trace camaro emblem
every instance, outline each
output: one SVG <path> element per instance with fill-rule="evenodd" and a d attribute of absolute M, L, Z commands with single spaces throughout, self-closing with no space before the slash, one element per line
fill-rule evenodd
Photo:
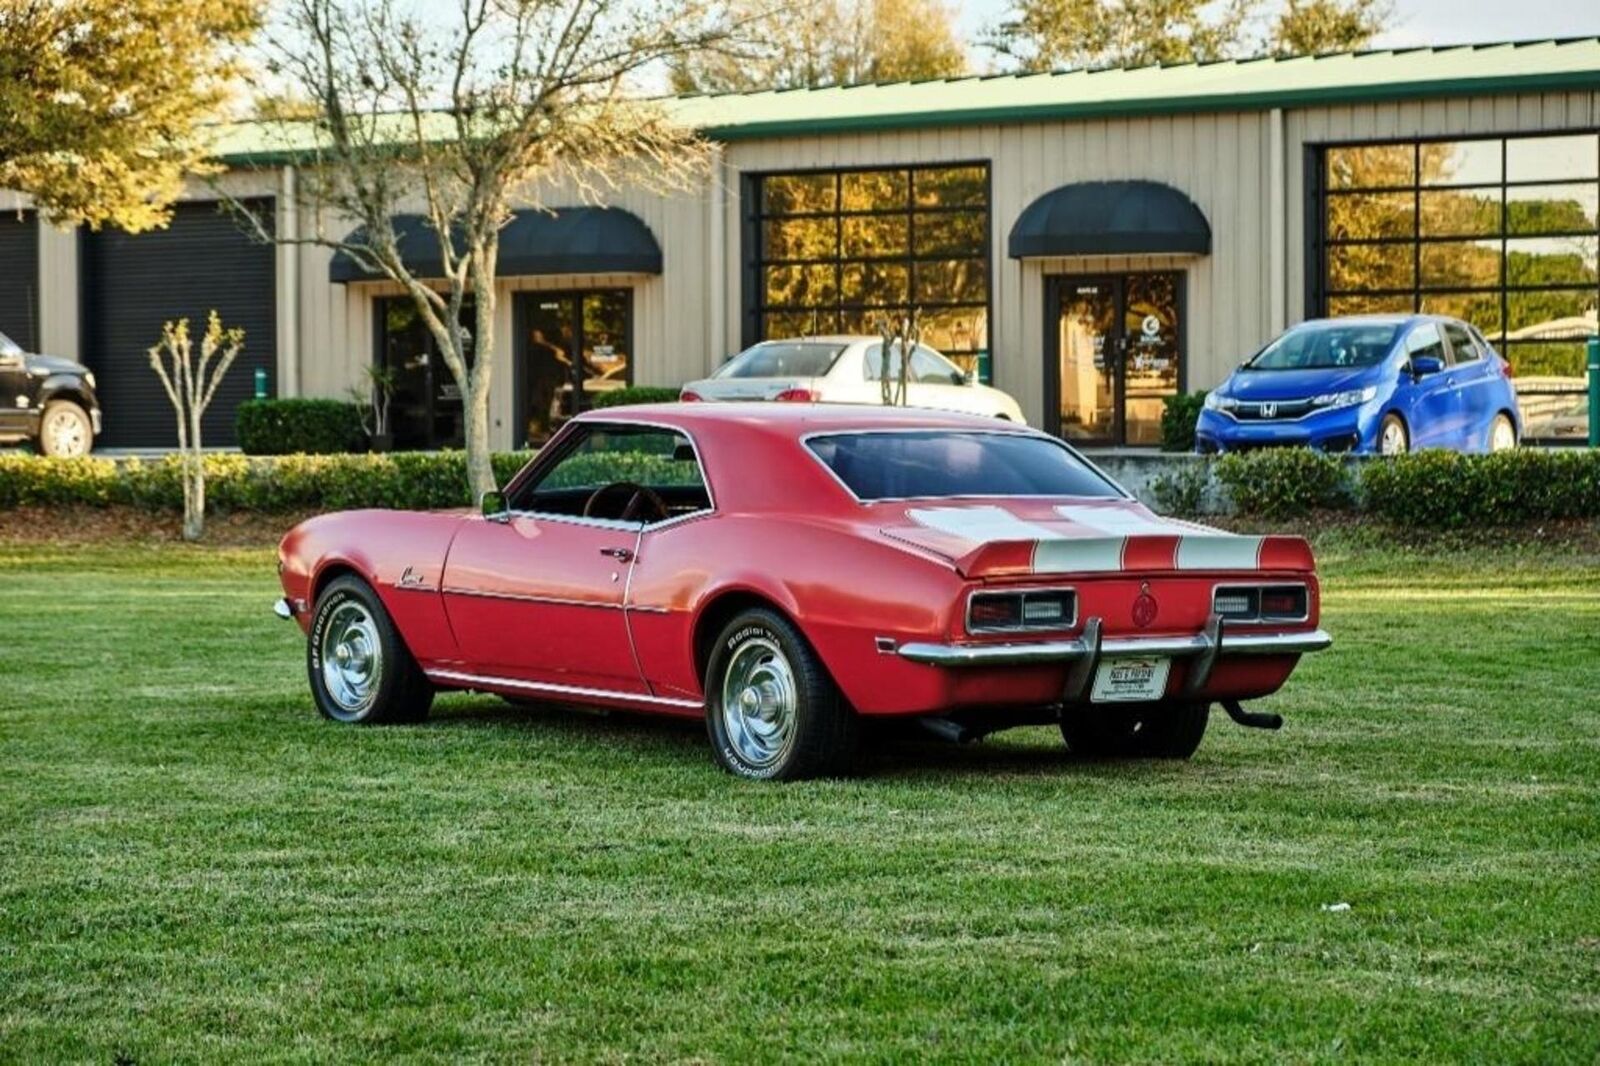
<path fill-rule="evenodd" d="M 1260 406 L 1260 413 L 1263 418 L 1272 418 L 1276 417 L 1277 411 L 1277 404 L 1273 402 L 1263 402 Z"/>
<path fill-rule="evenodd" d="M 1155 599 L 1149 592 L 1149 583 L 1144 583 L 1139 594 L 1134 600 L 1132 610 L 1132 619 L 1137 627 L 1146 628 L 1152 624 L 1156 618 L 1158 611 L 1158 605 Z"/>

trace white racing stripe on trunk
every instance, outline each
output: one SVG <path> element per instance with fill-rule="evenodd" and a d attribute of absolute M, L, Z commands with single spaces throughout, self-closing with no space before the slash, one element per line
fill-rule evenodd
<path fill-rule="evenodd" d="M 1035 549 L 1032 567 L 1035 573 L 1093 572 L 1115 572 L 1123 569 L 1123 554 L 1126 543 L 1125 537 L 1056 537 L 1039 542 Z"/>
<path fill-rule="evenodd" d="M 1003 508 L 992 506 L 909 509 L 907 515 L 919 524 L 979 544 L 1006 541 L 1041 541 L 1059 536 L 1045 527 L 1022 520 Z"/>
<path fill-rule="evenodd" d="M 1143 535 L 1179 536 L 1175 565 L 1178 570 L 1257 569 L 1262 537 L 1238 535 L 1192 523 L 1171 521 L 1127 508 L 1113 507 L 1092 507 L 1064 505 L 1055 510 L 1068 520 L 1111 534 L 1124 536 Z"/>
<path fill-rule="evenodd" d="M 1179 542 L 1176 565 L 1179 570 L 1257 569 L 1262 538 L 1257 536 L 1245 536 L 1219 532 L 1211 535 L 1185 536 Z"/>

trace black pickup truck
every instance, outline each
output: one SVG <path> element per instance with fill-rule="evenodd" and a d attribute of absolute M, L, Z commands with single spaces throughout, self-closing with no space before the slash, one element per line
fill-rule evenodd
<path fill-rule="evenodd" d="M 0 332 L 0 444 L 28 441 L 44 455 L 66 457 L 88 455 L 101 426 L 101 413 L 96 396 L 94 374 L 81 364 L 50 356 L 28 353 Z"/>

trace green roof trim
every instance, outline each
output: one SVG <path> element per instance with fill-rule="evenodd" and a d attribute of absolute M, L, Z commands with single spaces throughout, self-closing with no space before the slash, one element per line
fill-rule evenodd
<path fill-rule="evenodd" d="M 941 80 L 664 98 L 661 102 L 671 116 L 718 141 L 1116 117 L 1297 108 L 1414 99 L 1541 92 L 1600 91 L 1600 38 L 1574 39 L 1357 52 L 1282 59 L 1271 58 L 1037 74 L 993 75 Z M 308 137 L 268 144 L 268 127 L 245 122 L 219 130 L 217 158 L 236 165 L 274 165 L 302 158 L 311 145 Z"/>

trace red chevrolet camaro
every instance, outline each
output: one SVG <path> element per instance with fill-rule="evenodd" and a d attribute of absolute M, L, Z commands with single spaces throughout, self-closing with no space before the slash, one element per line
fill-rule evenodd
<path fill-rule="evenodd" d="M 1304 653 L 1327 647 L 1311 550 L 1301 538 L 1241 536 L 1155 516 L 1059 439 L 981 417 L 892 408 L 730 404 L 644 406 L 591 412 L 572 421 L 478 513 L 363 511 L 318 516 L 291 530 L 279 548 L 283 597 L 275 608 L 306 630 L 309 685 L 323 715 L 350 723 L 413 721 L 426 715 L 435 691 L 451 688 L 705 718 L 716 759 L 741 776 L 781 779 L 840 773 L 851 767 L 863 717 L 917 717 L 948 737 L 966 738 L 1021 724 L 1058 722 L 1070 750 L 1094 757 L 1189 757 L 1201 741 L 1213 703 L 1246 725 L 1276 726 L 1276 716 L 1246 711 L 1239 702 L 1277 691 Z"/>

